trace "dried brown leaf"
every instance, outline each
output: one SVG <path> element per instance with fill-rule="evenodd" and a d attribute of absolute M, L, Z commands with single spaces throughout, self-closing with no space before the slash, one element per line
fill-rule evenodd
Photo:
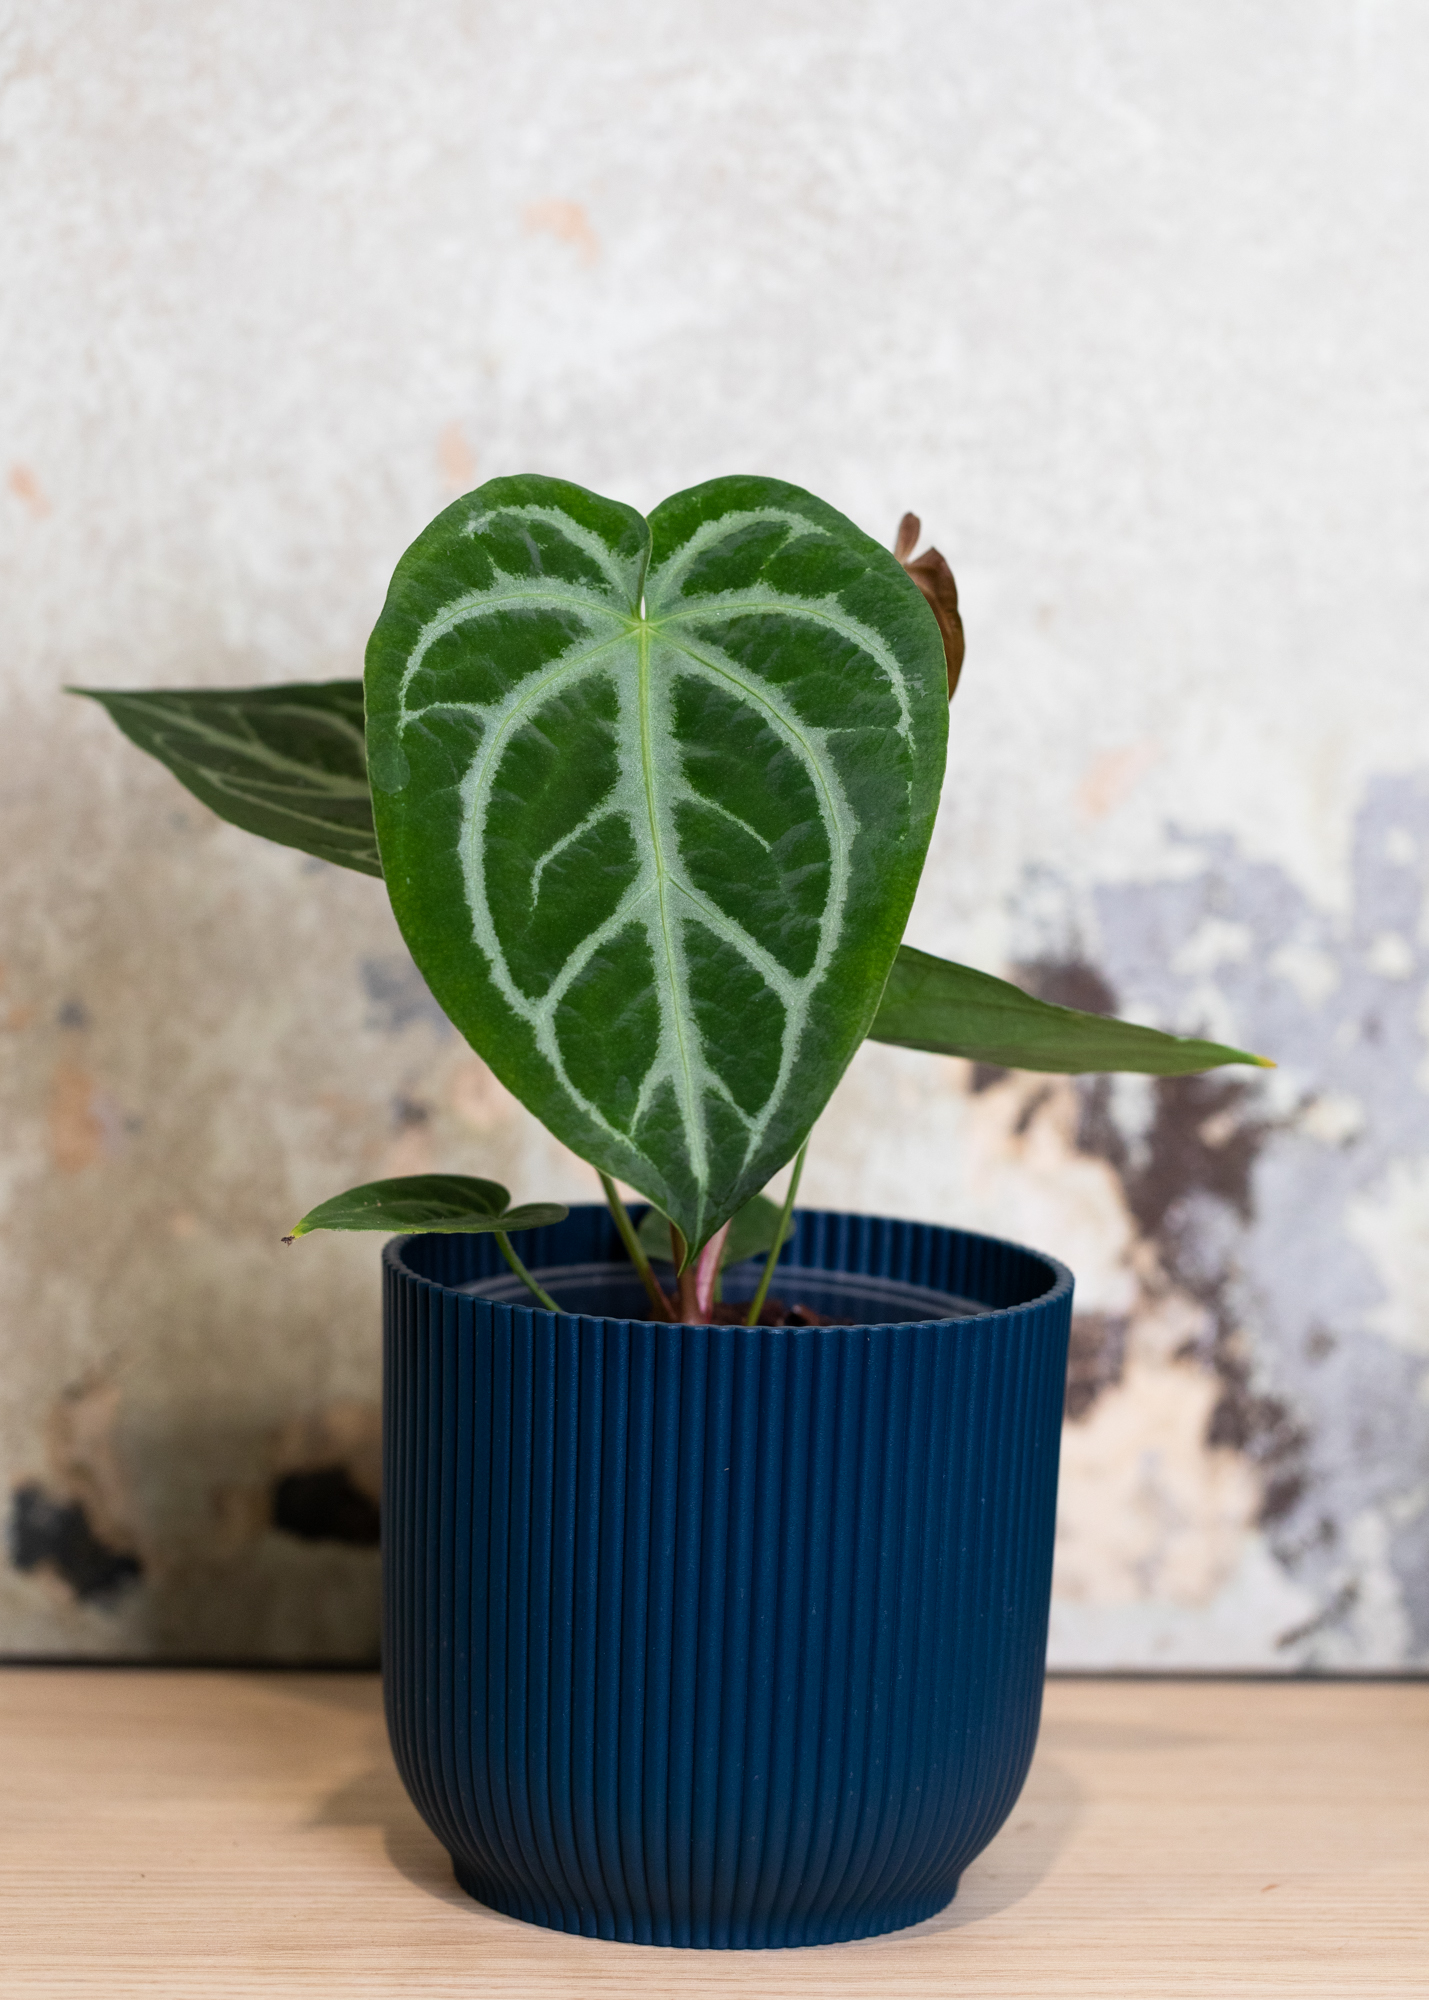
<path fill-rule="evenodd" d="M 921 523 L 915 514 L 908 512 L 901 519 L 893 552 L 917 584 L 933 611 L 942 633 L 947 666 L 948 696 L 951 701 L 959 680 L 965 655 L 965 637 L 959 611 L 957 588 L 953 574 L 946 560 L 936 548 L 930 547 L 917 557 L 910 556 L 921 531 Z"/>

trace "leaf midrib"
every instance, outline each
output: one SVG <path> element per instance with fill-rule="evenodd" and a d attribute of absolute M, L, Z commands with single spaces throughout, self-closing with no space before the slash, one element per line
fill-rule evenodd
<path fill-rule="evenodd" d="M 640 721 L 642 780 L 650 824 L 667 976 L 672 1001 L 678 997 L 677 952 L 672 944 L 667 889 L 680 893 L 747 959 L 788 1003 L 793 989 L 806 983 L 790 971 L 733 920 L 669 869 L 665 860 L 654 783 L 655 759 L 650 708 L 650 649 L 663 621 L 627 618 L 624 630 L 573 655 L 563 655 L 542 675 L 530 677 L 500 725 L 492 731 L 473 762 L 473 791 L 483 791 L 486 773 L 515 728 L 527 719 L 527 711 L 566 675 L 585 671 L 600 654 L 632 637 L 638 648 L 637 700 Z M 829 789 L 821 755 L 792 718 L 781 713 L 752 679 L 740 676 L 685 641 L 666 638 L 670 649 L 726 683 L 743 701 L 759 706 L 779 729 L 788 729 L 803 753 L 805 763 L 825 803 L 824 824 L 829 835 L 832 875 L 840 882 L 847 874 L 847 854 L 837 803 Z M 678 1006 L 674 1008 L 686 1112 L 692 1112 L 695 1087 Z M 587 955 L 576 952 L 542 998 L 546 1003 L 584 969 Z M 628 905 L 624 898 L 608 921 L 629 917 L 650 892 L 646 887 Z M 478 708 L 482 704 L 436 703 L 435 708 Z M 404 721 L 431 711 L 424 709 L 404 710 Z M 596 808 L 581 825 L 599 816 Z"/>
<path fill-rule="evenodd" d="M 487 776 L 513 733 L 561 680 L 587 672 L 601 654 L 633 638 L 637 647 L 637 695 L 641 743 L 641 775 L 650 827 L 665 981 L 677 1057 L 683 1121 L 694 1145 L 703 1152 L 703 1123 L 698 1114 L 698 1094 L 680 1001 L 680 956 L 673 938 L 670 893 L 679 892 L 790 1002 L 789 985 L 806 985 L 765 954 L 755 939 L 678 879 L 665 860 L 656 795 L 650 654 L 655 638 L 663 637 L 670 650 L 726 684 L 739 700 L 762 710 L 776 728 L 792 735 L 823 800 L 834 877 L 840 884 L 847 875 L 848 857 L 840 815 L 818 750 L 794 718 L 778 709 L 752 675 L 738 672 L 664 629 L 674 618 L 631 617 L 604 606 L 589 606 L 620 620 L 620 631 L 565 655 L 528 677 L 502 719 L 481 744 L 470 770 L 473 795 L 485 791 Z M 467 602 L 460 618 L 443 622 L 442 630 L 514 601 L 566 606 L 573 600 L 544 588 Z M 544 1014 L 580 973 L 601 940 L 592 935 L 570 957 L 542 999 Z M 402 725 L 434 710 L 478 710 L 485 703 L 437 702 L 410 709 L 402 702 Z M 628 918 L 650 892 L 648 885 L 612 914 L 608 922 Z M 790 1055 L 781 1051 L 781 1076 L 772 1097 L 781 1097 Z M 703 1183 L 708 1162 L 691 1160 L 697 1181 Z M 794 600 L 783 600 L 793 609 L 812 610 Z M 811 611 L 832 626 L 841 622 Z M 404 680 L 408 686 L 415 669 L 410 666 Z M 776 966 L 780 977 L 768 979 Z"/>
<path fill-rule="evenodd" d="M 695 1151 L 703 1155 L 704 1128 L 698 1110 L 695 1087 L 684 1029 L 680 977 L 668 903 L 671 878 L 665 859 L 657 799 L 653 736 L 650 659 L 652 634 L 651 621 L 641 616 L 637 629 L 638 657 L 637 697 L 640 728 L 642 775 L 653 850 L 659 908 L 659 923 L 665 962 L 664 971 L 670 998 L 670 1017 L 677 1046 L 682 1098 L 682 1114 Z M 690 1164 L 697 1185 L 704 1186 L 707 1176 L 707 1160 L 692 1157 Z"/>

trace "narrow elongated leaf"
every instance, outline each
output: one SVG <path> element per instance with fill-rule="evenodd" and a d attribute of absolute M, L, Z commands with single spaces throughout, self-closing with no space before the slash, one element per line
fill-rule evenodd
<path fill-rule="evenodd" d="M 691 1254 L 795 1152 L 871 1022 L 912 901 L 936 810 L 946 745 L 946 663 L 936 619 L 895 558 L 810 494 L 768 479 L 725 478 L 671 498 L 650 517 L 553 479 L 495 480 L 447 509 L 403 556 L 367 653 L 367 735 L 377 829 L 389 893 L 412 954 L 439 1003 L 506 1085 L 578 1154 L 640 1190 L 678 1223 Z"/>
<path fill-rule="evenodd" d="M 565 1220 L 570 1211 L 559 1203 L 537 1203 L 511 1208 L 508 1190 L 496 1182 L 459 1175 L 430 1174 L 386 1179 L 353 1188 L 316 1206 L 295 1225 L 286 1242 L 316 1230 L 379 1230 L 390 1233 L 506 1233 L 553 1224 Z"/>
<path fill-rule="evenodd" d="M 780 1205 L 761 1194 L 753 1197 L 741 1207 L 731 1219 L 721 1258 L 722 1267 L 768 1251 L 774 1244 L 781 1214 Z M 668 1219 L 657 1209 L 650 1208 L 643 1217 L 638 1232 L 639 1239 L 648 1257 L 668 1262 L 673 1261 Z M 792 1219 L 784 1231 L 784 1241 L 793 1233 Z"/>
<path fill-rule="evenodd" d="M 1177 1037 L 1143 1026 L 1044 1002 L 994 976 L 905 947 L 900 949 L 868 1038 L 873 1040 L 1012 1068 L 1068 1074 L 1109 1071 L 1171 1076 L 1195 1073 L 1227 1063 L 1274 1067 L 1267 1059 L 1209 1041 Z"/>
<path fill-rule="evenodd" d="M 230 690 L 120 691 L 72 688 L 102 704 L 128 738 L 163 763 L 198 798 L 219 815 L 246 830 L 369 875 L 381 876 L 366 769 L 362 685 L 358 680 Z"/>

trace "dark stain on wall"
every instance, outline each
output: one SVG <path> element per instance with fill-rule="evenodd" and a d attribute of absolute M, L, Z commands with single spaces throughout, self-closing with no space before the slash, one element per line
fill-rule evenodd
<path fill-rule="evenodd" d="M 377 1546 L 380 1538 L 380 1518 L 377 1503 L 354 1482 L 346 1465 L 336 1464 L 287 1472 L 274 1481 L 272 1492 L 272 1526 L 306 1541 L 333 1541 L 361 1547 Z"/>
<path fill-rule="evenodd" d="M 1018 980 L 1037 997 L 1049 1003 L 1092 1013 L 1110 1015 L 1117 1012 L 1117 997 L 1112 987 L 1096 967 L 1078 958 L 1039 958 L 1021 965 L 1016 969 Z"/>
<path fill-rule="evenodd" d="M 1078 1142 L 1109 1160 L 1121 1176 L 1131 1211 L 1141 1231 L 1162 1245 L 1187 1233 L 1186 1206 L 1189 1198 L 1202 1193 L 1227 1204 L 1242 1221 L 1251 1219 L 1251 1173 L 1270 1127 L 1247 1116 L 1251 1091 L 1244 1082 L 1213 1073 L 1153 1080 L 1154 1110 L 1143 1157 L 1132 1168 L 1126 1144 L 1112 1122 L 1109 1108 L 1110 1078 L 1099 1077 L 1083 1082 L 1083 1110 Z"/>
<path fill-rule="evenodd" d="M 1327 1606 L 1314 1617 L 1278 1636 L 1275 1643 L 1278 1650 L 1286 1650 L 1319 1633 L 1336 1629 L 1344 1624 L 1360 1600 L 1361 1592 L 1358 1580 L 1350 1579 L 1335 1595 Z"/>
<path fill-rule="evenodd" d="M 1121 1381 L 1124 1370 L 1129 1321 L 1126 1316 L 1095 1313 L 1075 1314 L 1072 1320 L 1064 1414 L 1070 1422 L 1085 1420 L 1101 1394 Z"/>
<path fill-rule="evenodd" d="M 134 1553 L 110 1546 L 95 1534 L 82 1503 L 53 1498 L 36 1481 L 19 1485 L 13 1494 L 9 1535 L 11 1564 L 22 1573 L 45 1569 L 63 1579 L 79 1601 L 103 1605 L 114 1600 L 141 1577 L 144 1565 Z"/>
<path fill-rule="evenodd" d="M 369 1006 L 367 1024 L 389 1034 L 400 1033 L 414 1023 L 423 1023 L 446 1035 L 453 1032 L 447 1017 L 432 996 L 413 961 L 404 953 L 366 958 L 359 963 L 360 978 Z"/>
<path fill-rule="evenodd" d="M 1203 1075 L 1153 1079 L 1151 1116 L 1145 1131 L 1130 1140 L 1115 1117 L 1112 1078 L 1101 1074 L 1077 1079 L 1080 1108 L 1076 1139 L 1079 1149 L 1106 1161 L 1116 1173 L 1137 1229 L 1154 1244 L 1168 1278 L 1207 1309 L 1214 1329 L 1208 1343 L 1191 1356 L 1214 1370 L 1221 1391 L 1208 1421 L 1206 1443 L 1243 1454 L 1262 1476 L 1261 1524 L 1270 1524 L 1288 1515 L 1305 1492 L 1308 1434 L 1284 1399 L 1257 1392 L 1242 1340 L 1232 1259 L 1207 1228 L 1207 1203 L 1221 1204 L 1242 1224 L 1253 1215 L 1252 1174 L 1273 1124 L 1255 1116 L 1253 1088 L 1236 1077 L 1212 1071 Z M 1036 961 L 1019 967 L 1021 981 L 1041 998 L 1095 1012 L 1115 1012 L 1118 996 L 1096 967 L 1074 959 Z M 1118 1377 L 1086 1347 L 1081 1376 L 1069 1371 L 1068 1415 L 1084 1416 L 1102 1390 Z M 1074 1330 L 1073 1371 L 1078 1365 Z"/>
<path fill-rule="evenodd" d="M 1086 1012 L 1109 1014 L 1116 1012 L 1115 993 L 1096 968 L 1081 960 L 1037 959 L 1015 967 L 1015 978 L 1029 991 L 1052 1004 L 1070 1007 Z M 972 1067 L 970 1086 L 974 1095 L 1001 1083 L 1011 1073 L 1006 1067 L 977 1061 Z M 1018 1132 L 1026 1129 L 1050 1090 L 1025 1107 Z"/>

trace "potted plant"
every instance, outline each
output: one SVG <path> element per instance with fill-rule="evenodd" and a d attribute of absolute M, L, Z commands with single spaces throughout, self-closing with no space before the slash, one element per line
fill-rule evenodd
<path fill-rule="evenodd" d="M 530 476 L 492 481 L 442 512 L 401 559 L 368 649 L 365 682 L 219 692 L 94 693 L 124 731 L 236 824 L 381 878 L 432 994 L 497 1076 L 600 1176 L 604 1204 L 512 1203 L 498 1183 L 452 1175 L 379 1182 L 334 1196 L 294 1227 L 404 1231 L 385 1248 L 385 1691 L 393 1749 L 408 1789 L 475 1897 L 534 1922 L 611 1938 L 688 1945 L 789 1945 L 873 1935 L 932 1914 L 1011 1809 L 1034 1748 L 1044 1664 L 1060 1417 L 1073 1280 L 1054 1259 L 954 1228 L 793 1210 L 809 1130 L 865 1037 L 1025 1069 L 1188 1072 L 1254 1056 L 1042 1003 L 1001 981 L 901 944 L 936 812 L 962 640 L 952 575 L 907 516 L 892 555 L 806 491 L 765 478 L 718 478 L 641 514 L 571 484 Z M 792 1162 L 781 1206 L 762 1192 Z"/>

